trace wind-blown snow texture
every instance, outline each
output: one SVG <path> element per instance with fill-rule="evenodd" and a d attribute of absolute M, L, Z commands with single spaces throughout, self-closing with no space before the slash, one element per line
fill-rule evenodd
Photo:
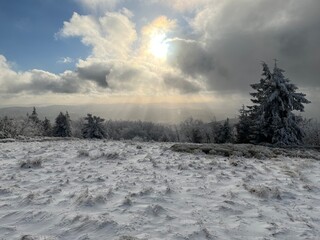
<path fill-rule="evenodd" d="M 316 239 L 320 236 L 320 161 L 312 159 L 289 158 L 285 157 L 261 160 L 238 157 L 220 157 L 209 155 L 172 152 L 169 148 L 172 144 L 123 142 L 83 141 L 62 141 L 56 142 L 0 143 L 0 236 L 4 239 L 155 239 Z"/>

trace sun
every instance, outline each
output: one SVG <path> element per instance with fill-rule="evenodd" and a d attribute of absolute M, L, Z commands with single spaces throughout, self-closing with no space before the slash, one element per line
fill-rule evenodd
<path fill-rule="evenodd" d="M 167 41 L 167 37 L 165 33 L 156 33 L 151 36 L 150 41 L 149 50 L 151 54 L 155 57 L 159 59 L 165 60 L 167 56 L 168 50 L 168 46 L 169 48 Z"/>

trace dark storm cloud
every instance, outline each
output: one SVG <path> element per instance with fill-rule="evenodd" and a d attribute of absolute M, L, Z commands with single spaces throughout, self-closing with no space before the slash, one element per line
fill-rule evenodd
<path fill-rule="evenodd" d="M 108 87 L 108 84 L 107 79 L 110 74 L 111 70 L 111 66 L 109 65 L 99 63 L 95 63 L 88 66 L 80 67 L 77 68 L 77 72 L 80 79 L 93 81 L 101 87 L 106 88 Z"/>
<path fill-rule="evenodd" d="M 179 75 L 169 74 L 167 74 L 163 76 L 164 83 L 169 89 L 173 89 L 181 91 L 179 92 L 184 94 L 191 93 L 196 93 L 200 91 L 201 89 L 201 87 L 197 84 Z"/>
<path fill-rule="evenodd" d="M 170 41 L 170 48 L 168 61 L 173 65 L 181 69 L 185 73 L 195 78 L 199 74 L 203 74 L 208 72 L 213 71 L 214 65 L 213 60 L 213 56 L 208 54 L 203 46 L 199 43 L 194 41 L 179 39 L 174 39 Z"/>
<path fill-rule="evenodd" d="M 274 57 L 280 61 L 280 67 L 285 69 L 289 78 L 299 86 L 307 87 L 312 86 L 319 86 L 320 66 L 320 50 L 319 46 L 320 40 L 320 0 L 308 0 L 304 1 L 294 0 L 283 1 L 273 0 L 245 1 L 228 1 L 221 2 L 221 7 L 216 12 L 214 4 L 206 8 L 198 14 L 193 23 L 196 31 L 200 33 L 198 38 L 193 41 L 181 40 L 172 40 L 172 47 L 175 52 L 170 58 L 171 65 L 177 67 L 184 73 L 192 77 L 203 76 L 206 80 L 208 90 L 227 91 L 248 91 L 250 83 L 257 82 L 260 77 L 261 69 L 259 65 L 261 61 L 267 61 L 272 67 Z"/>

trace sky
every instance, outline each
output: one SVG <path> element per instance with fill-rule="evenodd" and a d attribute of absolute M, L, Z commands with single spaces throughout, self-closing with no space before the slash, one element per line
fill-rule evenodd
<path fill-rule="evenodd" d="M 320 97 L 317 93 L 320 89 L 320 0 L 314 0 L 127 0 L 11 0 L 0 2 L 0 107 L 13 106 L 68 104 L 101 104 L 126 103 L 147 104 L 160 103 L 166 105 L 189 105 L 196 104 L 224 116 L 235 116 L 242 104 L 250 104 L 250 84 L 258 82 L 261 76 L 261 62 L 265 61 L 272 67 L 276 58 L 280 67 L 286 71 L 286 76 L 299 87 L 298 91 L 304 92 L 312 103 L 306 107 L 307 116 L 320 117 Z"/>

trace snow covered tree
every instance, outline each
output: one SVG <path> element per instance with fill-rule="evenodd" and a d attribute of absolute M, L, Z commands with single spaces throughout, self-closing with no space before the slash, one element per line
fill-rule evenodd
<path fill-rule="evenodd" d="M 33 107 L 33 111 L 31 115 L 28 116 L 29 119 L 33 122 L 37 124 L 41 123 L 40 122 L 40 120 L 39 120 L 37 112 L 35 107 Z"/>
<path fill-rule="evenodd" d="M 305 144 L 313 146 L 320 146 L 320 124 L 317 120 L 307 119 L 303 119 L 303 120 L 300 125 L 303 129 L 305 133 L 304 139 L 303 139 Z"/>
<path fill-rule="evenodd" d="M 221 127 L 218 132 L 218 135 L 216 141 L 218 143 L 229 143 L 233 141 L 232 131 L 232 127 L 230 125 L 228 117 Z"/>
<path fill-rule="evenodd" d="M 301 117 L 295 115 L 292 111 L 297 111 L 304 112 L 304 104 L 311 103 L 305 97 L 306 95 L 302 93 L 296 93 L 297 87 L 293 84 L 284 75 L 284 70 L 280 69 L 276 62 L 272 73 L 271 73 L 266 63 L 263 63 L 263 77 L 260 81 L 260 83 L 250 85 L 256 92 L 250 94 L 255 98 L 251 100 L 255 105 L 250 107 L 250 116 L 253 122 L 253 141 L 257 143 L 265 142 L 277 145 L 295 145 L 302 144 L 303 132 L 299 125 Z"/>
<path fill-rule="evenodd" d="M 50 122 L 50 120 L 48 120 L 45 116 L 45 120 L 42 122 L 43 134 L 45 136 L 52 136 L 52 130 L 53 132 L 52 126 Z"/>
<path fill-rule="evenodd" d="M 33 110 L 31 115 L 30 116 L 28 112 L 25 118 L 19 119 L 15 119 L 16 126 L 17 130 L 17 135 L 25 136 L 30 137 L 38 137 L 43 135 L 43 127 L 42 122 L 38 117 L 38 115 L 35 107 L 33 107 Z"/>
<path fill-rule="evenodd" d="M 64 114 L 61 111 L 60 113 L 57 117 L 55 121 L 55 125 L 53 129 L 53 135 L 56 137 L 71 137 L 71 133 L 70 118 L 68 113 Z"/>
<path fill-rule="evenodd" d="M 21 135 L 29 137 L 33 137 L 42 136 L 43 134 L 43 130 L 42 125 L 40 119 L 38 123 L 36 122 L 35 122 L 28 117 L 31 117 L 27 115 L 27 118 L 22 119 L 20 123 L 21 123 L 20 132 L 19 130 L 19 135 Z"/>
<path fill-rule="evenodd" d="M 65 118 L 66 118 L 65 123 L 66 121 L 66 134 L 69 138 L 70 137 L 72 136 L 71 121 L 70 116 L 68 112 L 69 111 L 66 111 Z"/>
<path fill-rule="evenodd" d="M 244 104 L 240 110 L 239 109 L 240 114 L 239 117 L 239 121 L 236 125 L 237 135 L 236 142 L 241 143 L 250 143 L 252 131 L 252 123 L 251 119 L 249 115 L 249 110 L 245 109 L 245 108 Z"/>
<path fill-rule="evenodd" d="M 104 119 L 101 118 L 96 116 L 92 116 L 92 114 L 87 114 L 87 117 L 85 117 L 85 121 L 86 121 L 82 130 L 82 134 L 84 138 L 96 138 L 101 139 L 106 137 L 106 132 L 103 125 Z"/>
<path fill-rule="evenodd" d="M 180 124 L 180 128 L 181 134 L 183 137 L 185 141 L 189 142 L 198 143 L 202 143 L 205 138 L 203 132 L 204 134 L 204 130 L 203 127 L 204 123 L 200 120 L 194 120 L 192 117 L 187 119 Z"/>
<path fill-rule="evenodd" d="M 83 138 L 82 131 L 83 128 L 85 123 L 85 119 L 84 118 L 80 118 L 76 120 L 73 120 L 71 123 L 72 136 L 76 138 Z"/>
<path fill-rule="evenodd" d="M 268 127 L 263 120 L 262 115 L 263 108 L 261 106 L 262 103 L 267 102 L 268 97 L 271 93 L 270 87 L 272 84 L 272 74 L 267 64 L 264 61 L 262 64 L 263 70 L 262 77 L 259 83 L 249 85 L 257 92 L 249 93 L 253 97 L 251 100 L 255 105 L 251 106 L 247 106 L 249 110 L 248 111 L 248 118 L 246 119 L 251 126 L 250 126 L 247 138 L 248 138 L 249 142 L 255 143 L 266 142 L 270 142 L 266 138 L 268 130 Z"/>
<path fill-rule="evenodd" d="M 39 119 L 38 114 L 35 107 L 33 107 L 33 111 L 32 111 L 31 115 L 27 114 L 27 118 L 24 119 L 20 133 L 21 135 L 31 137 L 42 136 L 43 134 L 43 125 L 41 120 Z"/>
<path fill-rule="evenodd" d="M 1 119 L 0 120 L 0 139 L 7 138 L 11 138 L 16 136 L 17 132 L 17 130 L 14 124 L 14 123 L 13 119 L 11 119 L 6 116 Z"/>

